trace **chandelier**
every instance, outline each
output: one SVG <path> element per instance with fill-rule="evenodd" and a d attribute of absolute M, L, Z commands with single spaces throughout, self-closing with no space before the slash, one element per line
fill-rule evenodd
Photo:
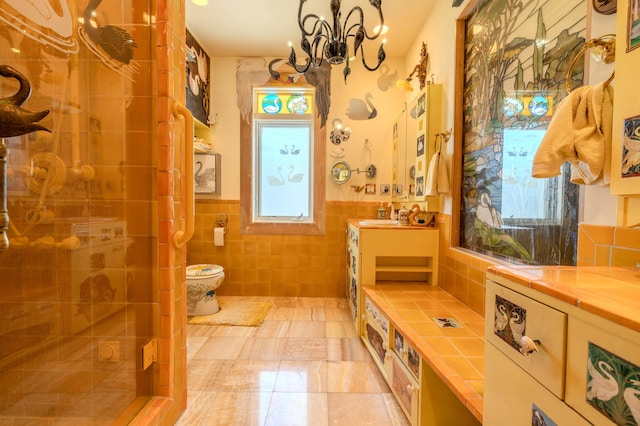
<path fill-rule="evenodd" d="M 352 7 L 343 23 L 339 22 L 342 16 L 341 5 L 341 0 L 330 0 L 330 7 L 333 20 L 332 26 L 322 17 L 312 13 L 302 16 L 303 5 L 308 0 L 300 0 L 298 15 L 298 23 L 302 33 L 301 48 L 307 56 L 306 64 L 298 65 L 295 51 L 292 45 L 288 62 L 300 73 L 304 73 L 312 66 L 319 69 L 325 59 L 331 65 L 345 64 L 343 72 L 345 83 L 351 71 L 349 64 L 351 54 L 354 58 L 360 53 L 364 67 L 371 72 L 378 69 L 386 57 L 382 42 L 378 51 L 377 64 L 372 67 L 367 64 L 364 54 L 363 41 L 368 40 L 375 40 L 383 33 L 384 19 L 381 7 L 382 0 L 367 0 L 377 10 L 380 22 L 371 35 L 367 31 L 364 25 L 364 13 L 360 6 Z"/>

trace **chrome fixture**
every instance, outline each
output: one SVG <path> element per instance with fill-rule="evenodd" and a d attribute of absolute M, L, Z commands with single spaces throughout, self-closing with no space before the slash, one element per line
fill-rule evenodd
<path fill-rule="evenodd" d="M 300 74 L 306 72 L 310 66 L 319 68 L 325 59 L 331 65 L 346 64 L 343 73 L 345 82 L 351 71 L 349 64 L 351 57 L 355 58 L 360 53 L 364 67 L 371 72 L 378 69 L 386 57 L 384 49 L 384 40 L 380 46 L 378 52 L 377 64 L 373 67 L 369 66 L 365 60 L 363 44 L 364 40 L 376 40 L 384 31 L 384 19 L 381 7 L 382 0 L 367 0 L 376 9 L 379 15 L 380 23 L 372 30 L 373 34 L 369 35 L 364 25 L 364 12 L 360 6 L 354 6 L 347 15 L 343 23 L 339 22 L 342 15 L 341 6 L 341 0 L 330 0 L 330 7 L 333 20 L 332 26 L 322 17 L 312 13 L 302 16 L 303 5 L 308 0 L 299 0 L 298 23 L 302 33 L 301 42 L 301 47 L 307 56 L 307 63 L 301 66 L 296 63 L 296 54 L 292 44 L 289 62 Z M 351 47 L 347 43 L 352 39 Z"/>

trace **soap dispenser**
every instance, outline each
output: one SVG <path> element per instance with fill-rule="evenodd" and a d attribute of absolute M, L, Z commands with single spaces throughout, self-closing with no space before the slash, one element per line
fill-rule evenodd
<path fill-rule="evenodd" d="M 409 210 L 403 205 L 399 211 L 398 212 L 398 219 L 400 223 L 400 225 L 409 225 Z"/>
<path fill-rule="evenodd" d="M 380 205 L 377 210 L 377 219 L 383 220 L 386 219 L 386 210 L 383 206 L 381 201 Z"/>

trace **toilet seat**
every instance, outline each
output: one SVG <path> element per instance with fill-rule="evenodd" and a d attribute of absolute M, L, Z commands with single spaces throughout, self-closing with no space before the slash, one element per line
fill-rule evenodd
<path fill-rule="evenodd" d="M 224 273 L 223 269 L 220 265 L 210 264 L 194 264 L 186 267 L 186 274 L 187 280 L 198 280 L 204 278 L 211 278 L 216 277 Z"/>

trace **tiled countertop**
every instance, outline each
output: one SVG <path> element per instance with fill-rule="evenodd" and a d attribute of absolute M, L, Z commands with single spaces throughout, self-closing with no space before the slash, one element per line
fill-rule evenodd
<path fill-rule="evenodd" d="M 482 403 L 484 372 L 484 317 L 475 312 L 446 291 L 438 287 L 416 284 L 383 284 L 374 286 L 362 286 L 363 293 L 377 306 L 416 349 L 423 359 L 463 403 L 478 420 L 482 424 Z M 454 318 L 462 327 L 460 328 L 440 327 L 433 318 Z"/>
<path fill-rule="evenodd" d="M 516 283 L 528 287 L 589 312 L 612 321 L 640 333 L 640 268 L 608 267 L 595 266 L 591 267 L 581 266 L 577 267 L 565 266 L 491 266 L 487 271 Z"/>

